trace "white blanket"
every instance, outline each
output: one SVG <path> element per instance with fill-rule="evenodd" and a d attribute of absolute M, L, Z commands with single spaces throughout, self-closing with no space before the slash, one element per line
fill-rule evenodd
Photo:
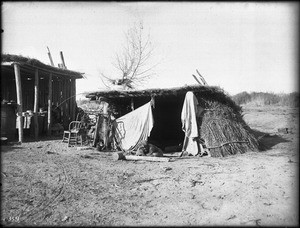
<path fill-rule="evenodd" d="M 151 102 L 149 102 L 144 105 L 129 113 L 117 119 L 116 122 L 117 122 L 116 137 L 119 142 L 119 146 L 125 150 L 131 150 L 136 149 L 137 145 L 142 141 L 146 141 L 150 135 L 154 122 L 152 113 Z"/>
<path fill-rule="evenodd" d="M 199 144 L 196 140 L 196 139 L 199 135 L 198 134 L 198 130 L 196 116 L 197 111 L 198 101 L 194 94 L 190 91 L 186 93 L 186 94 L 181 114 L 182 128 L 182 129 L 185 133 L 185 137 L 183 145 L 182 151 L 186 151 L 190 154 L 195 155 L 197 155 L 200 150 Z"/>

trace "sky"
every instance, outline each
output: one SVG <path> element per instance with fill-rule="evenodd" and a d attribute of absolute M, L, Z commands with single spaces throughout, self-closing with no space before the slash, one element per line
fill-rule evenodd
<path fill-rule="evenodd" d="M 219 86 L 231 95 L 244 91 L 251 92 L 263 92 L 286 93 L 298 91 L 298 22 L 299 6 L 297 2 L 231 2 L 76 2 L 3 2 L 2 4 L 2 53 L 22 55 L 28 57 L 35 58 L 46 64 L 50 64 L 47 47 L 49 47 L 55 65 L 61 62 L 59 52 L 63 52 L 65 62 L 68 69 L 85 73 L 85 79 L 77 80 L 76 88 L 77 94 L 105 89 L 100 77 L 100 72 L 110 75 L 115 76 L 116 72 L 112 64 L 115 59 L 115 55 L 121 51 L 125 40 L 125 32 L 137 22 L 143 21 L 143 31 L 150 35 L 151 43 L 154 49 L 151 62 L 159 64 L 152 70 L 155 74 L 145 85 L 137 88 L 167 88 L 197 84 L 192 75 L 198 70 L 210 86 Z"/>

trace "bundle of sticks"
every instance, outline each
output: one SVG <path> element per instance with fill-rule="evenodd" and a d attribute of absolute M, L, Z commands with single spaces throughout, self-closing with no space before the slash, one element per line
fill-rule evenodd
<path fill-rule="evenodd" d="M 204 139 L 206 147 L 208 148 L 212 157 L 222 157 L 239 153 L 244 153 L 249 150 L 256 151 L 258 150 L 258 141 L 250 131 L 250 129 L 243 120 L 241 115 L 233 112 L 230 107 L 221 104 L 217 102 L 210 102 L 210 108 L 205 109 L 201 117 L 199 129 L 200 135 Z"/>

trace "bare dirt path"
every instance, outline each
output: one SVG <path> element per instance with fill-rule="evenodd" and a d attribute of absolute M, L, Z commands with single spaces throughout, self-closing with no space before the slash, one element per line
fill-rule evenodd
<path fill-rule="evenodd" d="M 298 127 L 298 110 L 294 109 L 272 108 L 245 108 L 245 120 L 252 128 L 270 134 L 262 139 L 269 149 L 262 152 L 252 152 L 224 158 L 212 158 L 208 157 L 175 159 L 170 162 L 124 161 L 114 161 L 109 153 L 102 153 L 92 149 L 79 151 L 74 148 L 68 148 L 60 139 L 45 140 L 37 142 L 27 142 L 20 145 L 1 146 L 2 167 L 1 171 L 2 195 L 2 225 L 93 225 L 214 225 L 281 225 L 286 226 L 299 224 L 298 209 L 298 172 L 299 168 L 298 145 L 299 140 Z M 278 127 L 287 127 L 293 130 L 291 134 L 280 134 L 276 132 Z"/>

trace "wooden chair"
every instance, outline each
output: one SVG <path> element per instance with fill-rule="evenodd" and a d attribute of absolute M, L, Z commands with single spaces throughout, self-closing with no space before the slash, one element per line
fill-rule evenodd
<path fill-rule="evenodd" d="M 65 130 L 63 134 L 63 137 L 62 142 L 68 142 L 68 147 L 71 146 L 75 146 L 79 143 L 82 147 L 82 136 L 80 131 L 82 123 L 79 121 L 71 121 L 69 125 L 69 130 Z"/>

